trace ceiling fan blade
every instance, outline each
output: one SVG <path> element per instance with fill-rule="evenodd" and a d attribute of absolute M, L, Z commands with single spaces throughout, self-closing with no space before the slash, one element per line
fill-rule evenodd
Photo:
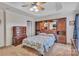
<path fill-rule="evenodd" d="M 22 5 L 22 7 L 28 7 L 28 5 Z"/>
<path fill-rule="evenodd" d="M 45 8 L 44 7 L 39 5 L 39 6 L 36 7 L 40 10 L 44 10 Z"/>

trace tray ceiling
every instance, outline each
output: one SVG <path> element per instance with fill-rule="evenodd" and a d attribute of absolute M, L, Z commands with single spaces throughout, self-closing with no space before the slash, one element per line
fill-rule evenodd
<path fill-rule="evenodd" d="M 60 13 L 72 11 L 76 10 L 78 3 L 76 2 L 48 2 L 44 4 L 43 5 L 45 9 L 45 10 L 38 12 L 32 12 L 29 10 L 31 7 L 31 2 L 6 2 L 2 4 L 5 4 L 9 6 L 14 7 L 16 9 L 18 9 L 22 11 L 31 15 L 37 16 L 40 17 L 53 14 L 58 13 Z M 8 9 L 9 9 L 9 8 L 8 7 Z"/>

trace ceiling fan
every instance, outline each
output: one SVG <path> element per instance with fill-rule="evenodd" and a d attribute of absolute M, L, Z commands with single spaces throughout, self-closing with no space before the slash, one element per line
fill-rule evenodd
<path fill-rule="evenodd" d="M 33 2 L 32 4 L 32 8 L 30 8 L 31 11 L 35 11 L 36 12 L 41 11 L 45 9 L 43 5 L 44 4 L 47 2 Z"/>
<path fill-rule="evenodd" d="M 47 2 L 32 2 L 31 5 L 30 11 L 36 12 L 44 10 L 46 8 L 42 5 L 46 3 Z M 22 7 L 27 7 L 29 5 L 24 4 L 26 5 L 22 5 Z"/>
<path fill-rule="evenodd" d="M 28 3 L 23 3 L 22 7 L 29 7 L 27 6 L 31 7 L 28 9 L 33 12 L 37 12 L 45 10 L 46 7 L 43 5 L 48 2 L 30 2 Z M 55 9 L 54 7 L 54 9 L 57 11 L 61 10 L 63 7 L 61 3 L 57 2 L 54 4 Z"/>

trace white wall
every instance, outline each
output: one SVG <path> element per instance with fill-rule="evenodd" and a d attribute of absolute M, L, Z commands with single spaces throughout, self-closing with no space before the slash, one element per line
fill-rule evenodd
<path fill-rule="evenodd" d="M 69 21 L 74 21 L 75 19 L 75 15 L 69 15 L 71 16 L 67 16 L 67 43 L 71 43 L 71 39 L 73 39 L 74 27 L 74 25 L 70 25 Z"/>
<path fill-rule="evenodd" d="M 4 20 L 3 16 L 4 18 L 3 14 L 3 10 L 0 10 L 0 21 L 1 19 L 0 28 L 0 47 L 3 47 L 4 45 Z"/>

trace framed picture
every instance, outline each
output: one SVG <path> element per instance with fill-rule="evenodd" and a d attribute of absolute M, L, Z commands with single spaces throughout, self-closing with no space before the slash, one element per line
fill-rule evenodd
<path fill-rule="evenodd" d="M 51 29 L 55 30 L 56 28 L 56 22 L 52 22 L 50 25 L 50 29 Z"/>

